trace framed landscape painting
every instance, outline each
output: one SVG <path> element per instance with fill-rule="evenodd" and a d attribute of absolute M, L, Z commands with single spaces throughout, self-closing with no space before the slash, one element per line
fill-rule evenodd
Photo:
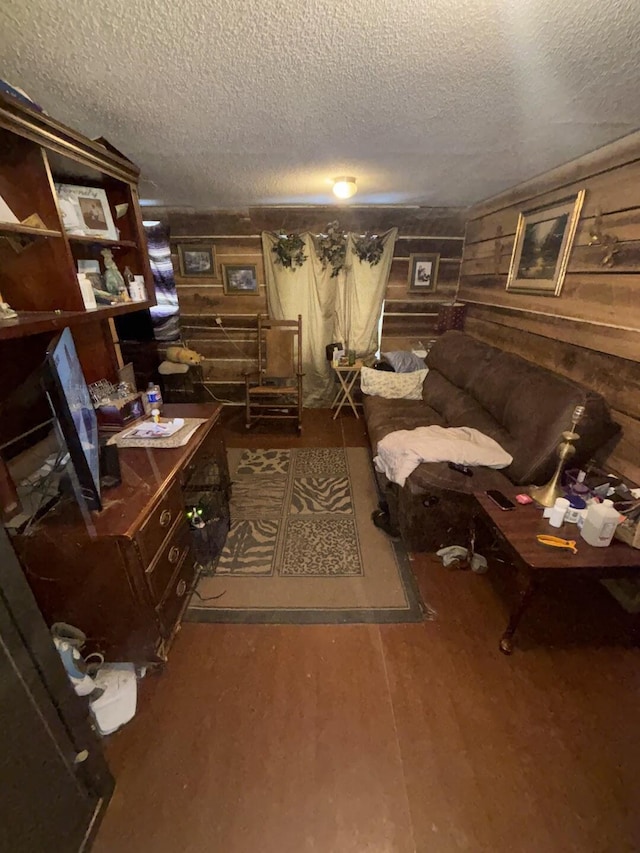
<path fill-rule="evenodd" d="M 222 264 L 224 294 L 249 295 L 258 293 L 257 272 L 257 268 L 255 264 Z"/>
<path fill-rule="evenodd" d="M 410 254 L 408 286 L 409 292 L 429 294 L 436 291 L 440 254 Z"/>
<path fill-rule="evenodd" d="M 187 277 L 207 277 L 216 278 L 215 266 L 214 251 L 213 246 L 209 246 L 205 244 L 178 244 L 178 252 L 180 271 L 181 275 Z"/>
<path fill-rule="evenodd" d="M 526 212 L 520 213 L 514 242 L 514 246 L 506 288 L 509 291 L 556 296 L 561 292 L 586 192 L 582 189 L 578 194 L 552 205 Z"/>

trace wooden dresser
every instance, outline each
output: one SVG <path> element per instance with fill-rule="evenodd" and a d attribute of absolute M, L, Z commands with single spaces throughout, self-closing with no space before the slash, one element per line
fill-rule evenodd
<path fill-rule="evenodd" d="M 84 515 L 73 498 L 60 501 L 36 523 L 28 535 L 15 536 L 13 542 L 39 606 L 48 624 L 58 621 L 70 622 L 88 635 L 87 651 L 101 651 L 109 661 L 164 662 L 187 603 L 195 577 L 189 526 L 184 509 L 184 492 L 189 480 L 214 459 L 218 465 L 224 490 L 229 485 L 224 443 L 217 423 L 222 406 L 203 404 L 166 405 L 167 416 L 207 417 L 186 446 L 175 449 L 120 449 L 122 484 L 103 493 L 103 511 Z"/>

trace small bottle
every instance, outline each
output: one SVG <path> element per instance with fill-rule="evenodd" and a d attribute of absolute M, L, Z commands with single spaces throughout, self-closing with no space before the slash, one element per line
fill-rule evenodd
<path fill-rule="evenodd" d="M 605 547 L 609 545 L 614 535 L 617 525 L 620 520 L 620 514 L 614 509 L 612 500 L 605 500 L 601 503 L 594 503 L 589 506 L 585 520 L 581 530 L 581 535 L 588 544 L 597 547 Z"/>
<path fill-rule="evenodd" d="M 152 382 L 149 382 L 146 392 L 146 397 L 149 410 L 154 409 L 161 409 L 163 402 L 161 394 L 160 387 Z"/>

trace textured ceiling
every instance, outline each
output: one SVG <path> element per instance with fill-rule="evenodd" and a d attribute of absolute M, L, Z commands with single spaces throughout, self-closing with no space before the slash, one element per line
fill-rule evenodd
<path fill-rule="evenodd" d="M 229 208 L 268 204 L 330 203 L 330 178 L 343 172 L 358 176 L 357 203 L 461 205 L 477 201 L 640 127 L 640 2 L 636 0 L 452 0 L 288 0 L 101 0 L 3 0 L 0 10 L 0 76 L 21 87 L 54 116 L 92 136 L 104 135 L 143 169 L 142 195 L 164 204 L 202 208 Z"/>

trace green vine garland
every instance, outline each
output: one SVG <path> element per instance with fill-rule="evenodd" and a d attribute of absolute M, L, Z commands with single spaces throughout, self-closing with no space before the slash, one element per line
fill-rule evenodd
<path fill-rule="evenodd" d="M 354 237 L 354 247 L 353 251 L 361 261 L 366 261 L 372 266 L 377 265 L 380 261 L 384 250 L 384 246 L 382 238 L 367 231 L 365 235 Z"/>
<path fill-rule="evenodd" d="M 330 265 L 332 269 L 331 278 L 337 277 L 345 265 L 347 240 L 345 232 L 341 229 L 338 221 L 334 221 L 327 224 L 326 234 L 321 234 L 316 237 L 316 250 L 323 269 Z"/>
<path fill-rule="evenodd" d="M 280 235 L 275 245 L 272 250 L 276 256 L 276 262 L 285 268 L 294 269 L 303 265 L 307 258 L 304 252 L 304 242 L 300 235 L 295 233 L 284 235 Z"/>

